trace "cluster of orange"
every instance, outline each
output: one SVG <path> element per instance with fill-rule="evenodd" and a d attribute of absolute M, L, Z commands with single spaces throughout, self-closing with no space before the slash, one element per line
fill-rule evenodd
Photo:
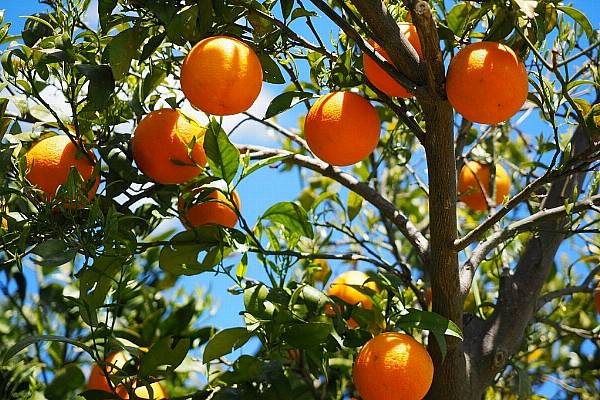
<path fill-rule="evenodd" d="M 231 115 L 247 110 L 259 95 L 262 85 L 262 68 L 258 57 L 248 45 L 234 38 L 218 36 L 205 39 L 196 44 L 188 54 L 182 66 L 180 80 L 182 90 L 192 105 L 210 114 L 217 115 Z M 153 181 L 163 184 L 181 184 L 189 181 L 201 173 L 207 161 L 203 146 L 205 129 L 179 110 L 164 108 L 150 113 L 141 120 L 134 133 L 132 140 L 133 157 L 140 170 Z M 53 136 L 41 140 L 32 146 L 26 155 L 29 181 L 43 191 L 47 200 L 54 198 L 60 185 L 66 183 L 72 167 L 76 169 L 86 183 L 93 179 L 87 194 L 90 200 L 94 197 L 99 185 L 99 178 L 94 172 L 97 161 L 92 152 L 83 157 L 79 156 L 77 146 L 66 136 Z M 187 228 L 208 224 L 218 224 L 232 228 L 237 223 L 238 217 L 235 209 L 239 209 L 240 201 L 236 192 L 232 196 L 234 205 L 222 192 L 213 189 L 185 188 L 179 203 L 180 218 Z M 205 191 L 204 202 L 187 207 L 183 197 L 200 193 Z M 85 201 L 66 198 L 67 206 L 76 207 L 84 205 Z"/>
<path fill-rule="evenodd" d="M 353 371 L 353 381 L 356 388 L 364 400 L 398 399 L 409 400 L 421 400 L 427 393 L 432 384 L 433 376 L 433 364 L 430 356 L 424 346 L 408 335 L 396 332 L 384 332 L 377 335 L 365 344 L 355 360 Z M 341 274 L 332 283 L 328 292 L 329 296 L 336 297 L 353 306 L 358 306 L 367 309 L 373 309 L 373 302 L 368 295 L 357 289 L 357 287 L 367 288 L 374 292 L 378 292 L 377 286 L 364 272 L 352 270 Z M 355 328 L 359 325 L 350 317 L 347 321 L 349 327 Z M 331 315 L 336 312 L 331 307 L 326 314 Z"/>
<path fill-rule="evenodd" d="M 511 49 L 499 43 L 482 42 L 464 47 L 452 60 L 448 69 L 447 88 L 448 99 L 455 109 L 473 122 L 493 124 L 506 120 L 519 110 L 527 96 L 527 75 L 523 65 Z M 186 57 L 181 69 L 180 82 L 183 92 L 192 105 L 211 115 L 230 115 L 246 111 L 258 97 L 262 84 L 262 70 L 258 57 L 248 45 L 234 38 L 219 36 L 205 39 L 196 44 Z M 141 171 L 155 182 L 165 184 L 184 184 L 200 174 L 207 161 L 203 146 L 205 129 L 179 110 L 161 109 L 149 113 L 138 124 L 132 139 L 133 158 Z M 315 102 L 305 119 L 304 133 L 311 152 L 327 163 L 340 166 L 350 165 L 362 160 L 374 151 L 379 141 L 380 121 L 377 111 L 366 99 L 354 93 L 339 91 L 324 95 Z M 433 369 L 431 359 L 424 347 L 410 336 L 397 333 L 383 333 L 376 336 L 364 346 L 355 362 L 354 383 L 365 400 L 389 398 L 389 392 L 402 399 L 422 399 L 432 383 Z M 95 169 L 96 160 L 92 152 L 81 158 L 77 148 L 67 136 L 54 136 L 39 141 L 27 152 L 28 179 L 45 193 L 47 199 L 53 199 L 60 185 L 65 183 L 73 166 L 89 184 L 88 199 L 95 195 L 99 182 Z M 508 193 L 509 177 L 500 165 L 495 166 L 495 199 L 489 200 L 490 167 L 476 162 L 468 162 L 460 173 L 459 186 L 462 200 L 473 209 L 482 210 L 500 203 Z M 187 228 L 210 223 L 231 227 L 237 223 L 240 201 L 235 191 L 232 197 L 234 205 L 219 191 L 208 189 L 207 201 L 187 207 L 183 196 L 179 201 L 180 216 Z M 337 277 L 328 293 L 350 304 L 372 309 L 373 304 L 370 297 L 348 285 L 362 285 L 376 291 L 377 287 L 364 273 L 352 271 Z M 393 97 L 409 97 L 413 95 L 368 57 L 363 59 L 366 77 L 380 90 Z M 89 384 L 90 389 L 111 391 L 104 373 L 97 364 L 93 369 Z M 401 23 L 400 29 L 421 57 L 422 53 L 415 27 L 409 23 Z M 122 353 L 116 353 L 106 361 L 117 368 L 127 361 Z M 152 387 L 155 397 L 166 397 L 164 391 L 157 382 Z M 205 190 L 196 187 L 183 190 L 185 197 Z M 129 398 L 123 386 L 117 386 L 116 393 L 123 398 Z M 389 57 L 376 43 L 371 42 L 375 50 L 389 61 Z M 138 397 L 148 396 L 147 388 L 141 387 L 135 390 Z M 355 328 L 358 324 L 349 318 L 348 325 Z"/>
<path fill-rule="evenodd" d="M 448 99 L 453 107 L 467 119 L 473 122 L 495 124 L 508 119 L 517 113 L 527 98 L 528 80 L 525 66 L 508 46 L 494 42 L 480 42 L 463 47 L 452 59 L 448 69 L 446 87 Z M 340 166 L 351 165 L 368 157 L 375 149 L 379 139 L 380 123 L 377 112 L 367 100 L 352 92 L 334 92 L 320 97 L 310 110 L 305 120 L 304 131 L 308 145 L 316 156 L 330 164 Z M 474 210 L 483 210 L 498 205 L 508 193 L 510 179 L 500 164 L 495 167 L 495 188 L 490 188 L 490 166 L 476 162 L 470 162 L 460 171 L 459 182 L 460 199 Z M 412 97 L 411 93 L 379 66 L 370 56 L 363 57 L 364 72 L 369 81 L 388 96 L 405 98 Z M 406 22 L 399 24 L 400 30 L 419 55 L 423 55 L 417 32 L 413 24 Z M 389 56 L 376 42 L 370 41 L 372 48 L 390 62 Z M 496 194 L 495 199 L 489 199 L 492 190 Z"/>

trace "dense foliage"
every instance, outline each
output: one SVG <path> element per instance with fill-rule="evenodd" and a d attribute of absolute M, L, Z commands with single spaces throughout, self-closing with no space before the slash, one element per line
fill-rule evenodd
<path fill-rule="evenodd" d="M 458 203 L 457 251 L 463 294 L 433 286 L 433 312 L 428 298 L 433 270 L 428 250 L 432 209 L 443 206 L 428 200 L 432 171 L 423 146 L 431 132 L 422 95 L 407 99 L 389 98 L 364 79 L 361 55 L 377 27 L 351 1 L 251 0 L 45 0 L 39 14 L 28 16 L 23 32 L 14 32 L 5 20 L 0 26 L 2 52 L 0 82 L 0 212 L 6 224 L 0 231 L 0 399 L 98 399 L 100 394 L 85 390 L 89 366 L 117 350 L 127 350 L 134 360 L 116 376 L 115 385 L 133 375 L 145 384 L 159 380 L 173 399 L 339 399 L 359 397 L 352 383 L 352 362 L 362 344 L 382 330 L 403 330 L 442 353 L 469 341 L 468 321 L 496 321 L 501 305 L 514 304 L 515 292 L 500 301 L 503 281 L 520 264 L 531 241 L 548 231 L 561 233 L 559 253 L 550 255 L 550 272 L 528 296 L 521 336 L 508 336 L 515 347 L 492 364 L 491 379 L 472 384 L 489 399 L 534 398 L 547 381 L 559 388 L 556 399 L 591 399 L 600 397 L 600 340 L 592 295 L 600 260 L 598 213 L 600 107 L 595 103 L 598 86 L 598 33 L 584 13 L 558 0 L 430 1 L 445 65 L 461 46 L 476 40 L 497 41 L 508 45 L 524 60 L 529 76 L 529 99 L 515 118 L 497 125 L 478 125 L 455 115 L 454 158 L 458 170 L 470 159 L 504 166 L 511 178 L 510 197 L 499 208 L 476 212 Z M 235 129 L 224 129 L 226 118 L 206 117 L 205 149 L 209 166 L 192 184 L 216 187 L 229 195 L 238 187 L 242 204 L 237 227 L 205 226 L 187 231 L 178 221 L 178 199 L 187 186 L 155 184 L 138 170 L 132 159 L 131 135 L 144 114 L 163 107 L 190 109 L 177 81 L 182 61 L 193 44 L 211 35 L 232 35 L 253 46 L 262 64 L 265 86 L 275 94 L 263 115 L 244 112 L 238 124 L 257 123 L 277 136 L 271 147 L 236 142 Z M 353 90 L 372 101 L 383 124 L 377 151 L 363 161 L 347 168 L 332 167 L 312 156 L 303 137 L 303 119 L 313 99 L 332 90 Z M 95 172 L 102 180 L 96 198 L 80 210 L 63 204 L 60 194 L 86 193 L 75 171 L 52 202 L 28 182 L 25 153 L 38 138 L 58 133 L 69 135 L 82 152 L 91 150 L 99 162 Z M 244 183 L 263 172 L 300 177 L 302 189 L 295 198 L 273 204 L 267 192 L 260 197 L 261 213 L 255 221 L 244 217 Z M 356 288 L 372 298 L 373 308 L 353 307 L 326 294 L 330 268 L 367 270 L 379 289 Z M 228 296 L 243 296 L 244 309 L 221 306 L 219 313 L 241 314 L 246 324 L 221 330 L 206 322 L 216 296 L 226 305 Z M 190 287 L 188 276 L 212 277 L 217 274 L 230 280 L 228 293 L 208 293 Z M 581 179 L 548 214 L 540 210 L 556 183 L 574 175 Z M 404 22 L 417 1 L 384 1 L 391 18 Z M 438 306 L 449 298 L 464 300 L 464 324 Z M 261 344 L 255 354 L 231 353 L 248 342 Z M 86 15 L 98 12 L 99 26 L 88 26 Z M 296 125 L 279 125 L 286 116 L 300 117 Z M 574 151 L 582 134 L 588 144 L 586 150 Z M 360 325 L 356 330 L 347 325 L 348 316 Z M 326 311 L 337 301 L 337 312 Z M 513 312 L 516 327 L 520 312 Z"/>

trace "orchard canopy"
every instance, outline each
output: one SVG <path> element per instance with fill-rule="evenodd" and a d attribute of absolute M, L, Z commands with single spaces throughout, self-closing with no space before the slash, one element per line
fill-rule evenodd
<path fill-rule="evenodd" d="M 0 399 L 216 399 L 365 400 L 600 399 L 600 288 L 596 290 L 600 269 L 600 11 L 596 0 L 369 0 L 13 0 L 0 3 L 0 245 Z"/>

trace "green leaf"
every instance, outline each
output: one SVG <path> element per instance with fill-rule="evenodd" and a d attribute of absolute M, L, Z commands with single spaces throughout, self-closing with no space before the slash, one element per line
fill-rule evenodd
<path fill-rule="evenodd" d="M 244 253 L 236 269 L 236 277 L 241 278 L 245 277 L 247 271 L 248 263 L 248 257 L 247 253 Z"/>
<path fill-rule="evenodd" d="M 313 230 L 308 218 L 306 211 L 299 205 L 293 202 L 280 202 L 272 206 L 262 215 L 261 220 L 268 220 L 274 223 L 281 224 L 284 229 L 292 234 L 296 233 L 309 238 L 313 238 Z"/>
<path fill-rule="evenodd" d="M 303 323 L 288 325 L 283 332 L 282 337 L 291 347 L 302 349 L 307 349 L 322 345 L 325 342 L 331 331 L 332 327 L 331 323 L 319 322 L 310 322 L 306 323 Z"/>
<path fill-rule="evenodd" d="M 164 246 L 160 253 L 159 260 L 159 265 L 161 269 L 176 275 L 194 275 L 209 271 L 227 255 L 231 250 L 223 246 L 221 238 L 223 233 L 218 226 L 210 225 L 206 225 L 193 230 L 181 232 L 172 238 L 169 245 Z M 206 253 L 201 261 L 198 260 L 201 253 Z"/>
<path fill-rule="evenodd" d="M 39 13 L 27 17 L 27 21 L 25 22 L 23 30 L 21 34 L 23 41 L 28 47 L 33 47 L 39 40 L 52 35 L 53 33 L 53 27 L 49 21 L 51 17 L 47 14 L 39 14 Z"/>
<path fill-rule="evenodd" d="M 78 64 L 75 68 L 86 77 L 89 81 L 87 97 L 88 102 L 93 110 L 100 110 L 107 106 L 111 95 L 113 94 L 115 87 L 115 83 L 110 66 L 106 65 Z"/>
<path fill-rule="evenodd" d="M 291 108 L 305 99 L 314 97 L 312 93 L 296 91 L 289 91 L 278 95 L 271 101 L 265 113 L 264 120 L 269 119 L 278 114 Z"/>
<path fill-rule="evenodd" d="M 54 377 L 45 390 L 45 396 L 50 400 L 62 400 L 69 397 L 70 392 L 80 388 L 85 382 L 85 376 L 77 364 L 67 364 L 62 368 L 58 369 L 55 373 Z"/>
<path fill-rule="evenodd" d="M 350 221 L 354 220 L 361 210 L 363 202 L 363 198 L 359 195 L 352 191 L 350 191 L 348 197 L 348 204 L 347 208 L 348 212 L 348 217 Z"/>
<path fill-rule="evenodd" d="M 117 4 L 117 0 L 98 0 L 98 13 L 100 25 L 103 32 L 107 32 L 108 23 L 110 19 L 112 13 Z"/>
<path fill-rule="evenodd" d="M 213 23 L 214 19 L 213 4 L 212 0 L 197 0 L 198 8 L 199 6 L 198 13 L 199 17 L 197 23 L 196 32 L 200 37 L 205 36 L 210 29 Z"/>
<path fill-rule="evenodd" d="M 518 365 L 514 365 L 517 371 L 518 384 L 517 386 L 518 400 L 526 400 L 531 398 L 531 389 L 532 389 L 528 371 L 520 366 Z"/>
<path fill-rule="evenodd" d="M 459 327 L 453 322 L 436 313 L 424 311 L 412 308 L 404 310 L 404 314 L 400 316 L 397 322 L 397 326 L 403 329 L 410 328 L 414 328 L 431 331 L 435 336 L 443 356 L 445 357 L 447 350 L 447 346 L 445 338 L 446 335 L 456 337 L 463 340 L 463 335 Z"/>
<path fill-rule="evenodd" d="M 299 296 L 303 299 L 306 304 L 311 305 L 317 309 L 317 310 L 321 310 L 326 304 L 332 303 L 332 301 L 323 291 L 309 285 L 302 285 L 299 289 Z"/>
<path fill-rule="evenodd" d="M 178 11 L 167 28 L 167 33 L 170 39 L 179 44 L 183 44 L 183 42 L 179 39 L 182 38 L 188 41 L 197 41 L 199 35 L 197 31 L 197 23 L 199 15 L 199 7 L 196 5 L 184 7 Z"/>
<path fill-rule="evenodd" d="M 101 256 L 95 260 L 93 265 L 86 267 L 78 274 L 80 291 L 79 299 L 81 303 L 79 307 L 81 317 L 89 326 L 96 326 L 98 322 L 96 309 L 103 306 L 109 290 L 114 282 L 115 276 L 121 269 L 125 261 L 122 257 L 110 256 Z"/>
<path fill-rule="evenodd" d="M 317 13 L 313 11 L 309 11 L 303 8 L 297 8 L 292 12 L 291 17 L 291 21 L 301 17 L 317 17 L 318 15 Z"/>
<path fill-rule="evenodd" d="M 143 354 L 140 361 L 139 375 L 144 378 L 157 373 L 160 366 L 168 366 L 166 372 L 172 372 L 183 362 L 191 346 L 191 340 L 188 338 L 178 339 L 172 336 L 168 336 L 161 339 L 150 348 L 148 352 Z"/>
<path fill-rule="evenodd" d="M 210 168 L 214 175 L 225 180 L 227 183 L 231 183 L 236 175 L 240 164 L 240 152 L 230 141 L 227 135 L 215 119 L 212 119 L 206 131 L 204 139 L 204 148 Z"/>
<path fill-rule="evenodd" d="M 596 104 L 590 108 L 585 115 L 585 121 L 586 131 L 590 137 L 595 139 L 600 137 L 600 104 Z"/>
<path fill-rule="evenodd" d="M 255 317 L 261 319 L 270 319 L 273 315 L 275 308 L 274 304 L 267 299 L 269 295 L 270 291 L 263 283 L 259 283 L 244 290 L 244 304 L 246 311 Z"/>
<path fill-rule="evenodd" d="M 63 240 L 55 239 L 50 239 L 46 241 L 38 244 L 32 249 L 32 253 L 42 258 L 35 261 L 40 265 L 46 267 L 57 267 L 73 260 L 77 253 L 76 250 L 68 248 Z"/>
<path fill-rule="evenodd" d="M 51 342 L 60 342 L 70 344 L 83 350 L 89 354 L 93 358 L 95 358 L 93 349 L 81 342 L 67 337 L 54 335 L 42 335 L 38 336 L 29 336 L 19 341 L 4 353 L 2 361 L 2 365 L 7 365 L 8 361 L 21 351 L 34 343 L 50 341 Z"/>
<path fill-rule="evenodd" d="M 447 16 L 447 24 L 448 28 L 454 32 L 457 36 L 461 36 L 465 27 L 469 20 L 469 16 L 473 14 L 475 7 L 468 3 L 461 3 L 454 6 L 450 11 Z"/>
<path fill-rule="evenodd" d="M 243 170 L 241 178 L 243 178 L 264 167 L 286 159 L 292 156 L 289 154 L 279 154 L 281 155 L 276 155 L 256 162 L 249 166 L 247 169 Z"/>
<path fill-rule="evenodd" d="M 234 328 L 230 328 L 219 331 L 216 335 L 211 338 L 204 349 L 203 358 L 203 362 L 207 363 L 213 360 L 228 354 L 244 345 L 254 334 L 243 327 L 238 327 Z"/>
<path fill-rule="evenodd" d="M 281 0 L 281 4 L 282 13 L 284 20 L 287 19 L 292 11 L 294 4 L 294 0 Z"/>
<path fill-rule="evenodd" d="M 132 60 L 138 56 L 140 51 L 139 48 L 144 39 L 143 31 L 135 27 L 123 31 L 114 36 L 105 51 L 108 51 L 109 59 L 109 63 L 111 67 L 114 79 L 118 81 L 124 78 L 128 72 L 131 65 Z"/>
<path fill-rule="evenodd" d="M 281 72 L 277 63 L 272 57 L 267 54 L 262 53 L 258 54 L 263 70 L 263 80 L 266 82 L 276 84 L 282 84 L 286 82 Z"/>
<path fill-rule="evenodd" d="M 594 35 L 594 31 L 592 26 L 589 20 L 586 15 L 579 10 L 575 8 L 561 5 L 557 5 L 556 8 L 562 11 L 568 15 L 580 25 L 583 29 L 589 41 L 593 39 Z"/>

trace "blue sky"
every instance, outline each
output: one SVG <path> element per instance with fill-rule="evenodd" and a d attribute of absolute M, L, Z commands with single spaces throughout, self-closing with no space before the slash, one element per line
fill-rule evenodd
<path fill-rule="evenodd" d="M 252 175 L 241 183 L 238 190 L 242 201 L 242 211 L 249 223 L 253 223 L 264 210 L 276 202 L 294 200 L 299 193 L 300 183 L 297 174 L 293 173 L 282 174 L 274 172 L 271 168 L 266 168 Z M 238 314 L 242 309 L 242 298 L 228 294 L 227 289 L 233 283 L 226 277 L 203 274 L 198 276 L 183 278 L 183 285 L 190 289 L 200 286 L 209 290 L 220 306 L 218 311 L 208 322 L 223 327 L 241 325 L 242 321 Z M 47 6 L 41 5 L 35 0 L 0 0 L 0 8 L 5 8 L 5 19 L 13 24 L 10 32 L 18 33 L 26 19 L 20 17 L 44 10 Z M 259 124 L 249 125 L 238 134 L 233 136 L 233 140 L 238 142 L 264 144 L 269 142 Z M 600 8 L 597 0 L 576 0 L 571 3 L 586 14 L 594 27 L 598 29 L 600 22 Z M 284 89 L 284 85 L 265 85 L 264 91 L 257 106 L 257 115 L 263 112 L 271 98 Z M 297 127 L 298 117 L 306 111 L 301 105 L 283 114 L 279 118 L 279 123 L 286 127 Z M 325 33 L 323 37 L 328 40 L 332 26 L 324 16 L 317 20 L 317 27 L 319 31 Z M 259 279 L 263 277 L 262 268 L 256 263 L 250 263 L 248 275 Z M 545 130 L 546 126 L 539 122 L 532 122 L 527 125 L 528 130 L 533 132 Z M 333 264 L 334 273 L 348 267 L 340 264 Z M 309 36 L 302 24 L 297 24 L 301 34 Z M 91 14 L 89 23 L 95 26 L 97 19 Z M 552 387 L 547 387 L 544 391 L 549 394 L 553 391 Z M 178 224 L 174 226 L 181 228 Z"/>

